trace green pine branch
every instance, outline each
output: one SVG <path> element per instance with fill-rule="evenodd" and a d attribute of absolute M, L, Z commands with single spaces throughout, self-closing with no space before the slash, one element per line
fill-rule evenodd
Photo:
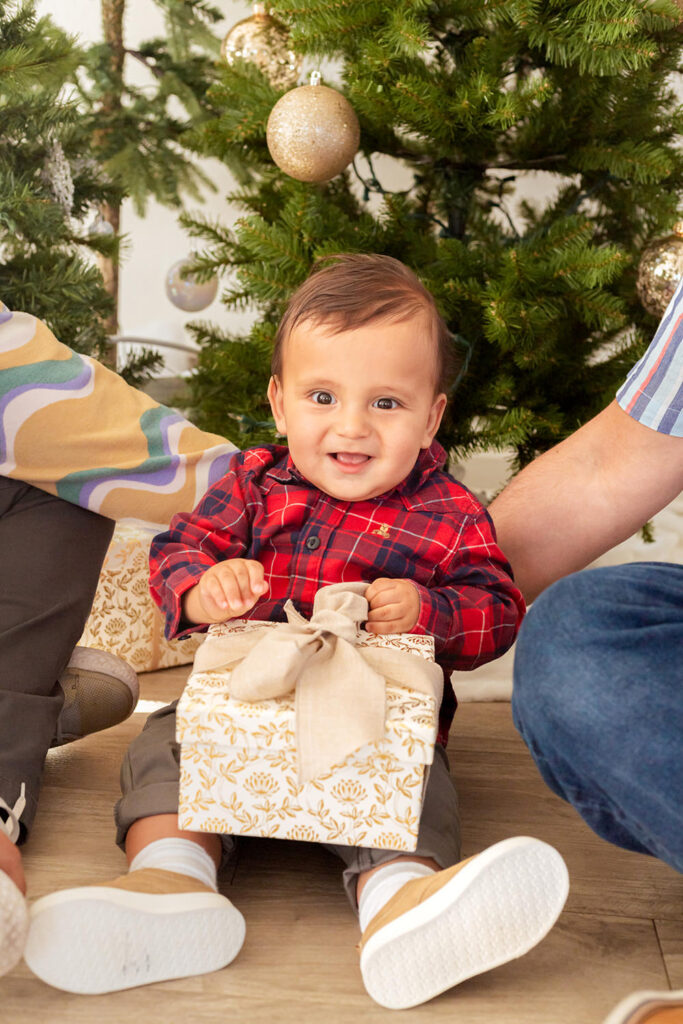
<path fill-rule="evenodd" d="M 380 251 L 396 256 L 414 268 L 434 294 L 453 335 L 454 354 L 468 366 L 444 420 L 439 437 L 458 455 L 488 446 L 511 447 L 520 466 L 574 430 L 608 402 L 655 326 L 635 295 L 636 265 L 645 242 L 666 232 L 678 215 L 683 173 L 680 139 L 683 113 L 671 87 L 681 56 L 680 12 L 670 0 L 275 0 L 271 10 L 290 29 L 293 48 L 310 58 L 335 61 L 339 78 L 328 83 L 346 93 L 361 122 L 361 150 L 351 168 L 328 183 L 309 185 L 293 181 L 272 164 L 266 142 L 266 122 L 279 93 L 256 67 L 244 61 L 220 66 L 183 141 L 199 153 L 222 160 L 238 181 L 229 202 L 242 214 L 233 228 L 196 216 L 182 220 L 202 249 L 194 258 L 197 272 L 221 276 L 225 307 L 255 312 L 253 329 L 236 338 L 202 322 L 192 328 L 200 345 L 199 367 L 192 386 L 198 422 L 243 444 L 275 438 L 265 397 L 274 330 L 289 296 L 318 257 L 341 251 Z M 386 185 L 392 164 L 401 164 L 403 185 L 393 191 Z M 549 199 L 533 197 L 537 174 L 550 189 Z M 517 197 L 520 184 L 531 194 L 523 202 Z"/>

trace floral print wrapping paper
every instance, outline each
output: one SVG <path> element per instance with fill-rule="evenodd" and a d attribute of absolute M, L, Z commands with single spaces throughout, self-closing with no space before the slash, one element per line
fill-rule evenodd
<path fill-rule="evenodd" d="M 228 695 L 229 671 L 192 673 L 177 708 L 177 737 L 181 745 L 181 768 L 179 822 L 181 829 L 375 847 L 407 851 L 416 849 L 422 796 L 436 737 L 438 714 L 435 698 L 388 683 L 385 738 L 356 750 L 330 771 L 301 786 L 297 782 L 294 694 L 253 703 L 237 701 Z M 398 647 L 433 661 L 432 637 L 394 634 L 382 637 L 363 633 L 358 645 Z M 208 644 L 212 635 L 271 624 L 251 620 L 209 627 Z"/>
<path fill-rule="evenodd" d="M 154 533 L 142 528 L 117 525 L 102 568 L 92 609 L 79 644 L 107 651 L 121 657 L 138 673 L 191 663 L 197 648 L 203 639 L 203 634 L 180 640 L 165 640 L 163 618 L 149 593 L 149 549 Z"/>

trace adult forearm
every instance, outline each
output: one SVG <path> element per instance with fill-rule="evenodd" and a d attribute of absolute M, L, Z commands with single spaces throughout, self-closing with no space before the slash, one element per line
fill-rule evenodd
<path fill-rule="evenodd" d="M 529 466 L 511 482 L 490 507 L 500 546 L 512 565 L 515 581 L 529 604 L 545 588 L 561 577 L 582 568 L 621 539 L 610 520 L 611 509 L 598 509 L 596 497 L 591 501 L 581 496 L 587 471 L 582 467 L 573 465 L 568 453 L 553 450 Z M 624 537 L 633 531 L 625 529 Z"/>
<path fill-rule="evenodd" d="M 634 421 L 613 402 L 579 431 L 525 468 L 502 492 L 489 509 L 497 529 L 498 542 L 513 567 L 516 582 L 529 602 L 555 579 L 582 568 L 610 548 L 630 536 L 678 494 L 683 484 L 683 439 L 659 433 Z"/>

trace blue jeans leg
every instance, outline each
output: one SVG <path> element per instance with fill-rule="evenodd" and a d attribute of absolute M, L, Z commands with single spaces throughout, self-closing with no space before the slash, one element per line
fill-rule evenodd
<path fill-rule="evenodd" d="M 621 847 L 654 855 L 683 872 L 683 565 L 645 562 L 584 571 L 559 581 L 538 597 L 522 626 L 516 648 L 512 705 L 514 720 L 549 788 L 573 805 L 597 835 Z"/>

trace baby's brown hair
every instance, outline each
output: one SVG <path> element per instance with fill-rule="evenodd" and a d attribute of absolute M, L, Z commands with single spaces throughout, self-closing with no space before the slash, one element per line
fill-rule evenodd
<path fill-rule="evenodd" d="M 373 322 L 385 320 L 405 320 L 422 311 L 427 315 L 436 349 L 436 372 L 435 393 L 448 391 L 455 368 L 452 338 L 431 294 L 412 271 L 400 261 L 387 255 L 346 253 L 329 256 L 316 262 L 309 275 L 292 296 L 277 330 L 271 361 L 271 373 L 281 379 L 282 373 L 283 349 L 286 340 L 297 325 L 307 321 L 330 325 L 340 331 L 351 330 Z"/>

